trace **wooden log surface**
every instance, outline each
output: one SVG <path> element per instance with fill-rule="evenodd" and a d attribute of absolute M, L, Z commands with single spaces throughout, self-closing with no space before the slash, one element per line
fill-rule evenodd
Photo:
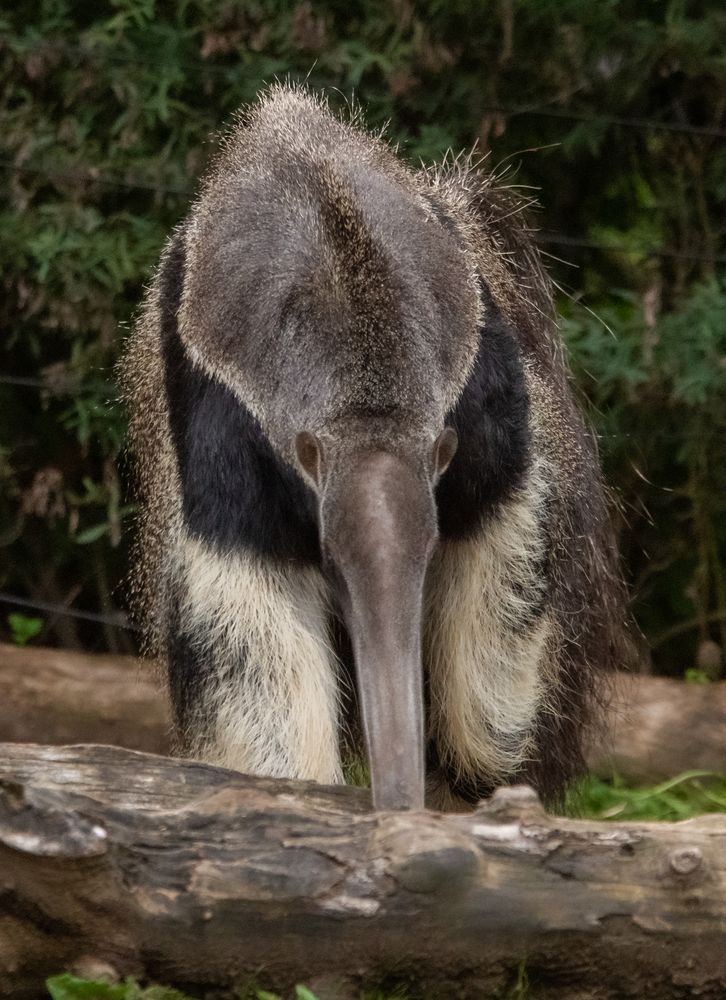
<path fill-rule="evenodd" d="M 150 664 L 127 656 L 95 655 L 52 649 L 14 647 L 0 644 L 0 741 L 37 742 L 52 744 L 99 742 L 155 753 L 169 753 L 170 716 L 165 696 Z M 726 772 L 726 681 L 699 686 L 665 678 L 622 674 L 616 686 L 607 741 L 590 752 L 591 770 L 605 776 L 614 770 L 631 781 L 657 781 L 693 768 Z"/>
<path fill-rule="evenodd" d="M 296 981 L 315 985 L 321 996 L 358 997 L 361 983 L 412 982 L 429 997 L 481 998 L 504 994 L 524 971 L 539 1000 L 699 997 L 714 1000 L 726 997 L 726 816 L 708 816 L 676 824 L 615 824 L 548 817 L 529 788 L 503 789 L 472 814 L 371 814 L 362 790 L 251 778 L 213 767 L 109 747 L 0 745 L 0 996 L 23 1000 L 41 995 L 44 976 L 72 968 L 99 967 L 196 991 L 227 990 L 250 981 L 285 993 Z"/>
<path fill-rule="evenodd" d="M 85 743 L 103 743 L 154 753 L 167 754 L 170 749 L 170 713 L 163 689 L 150 663 L 126 655 L 94 654 L 49 648 L 33 647 L 20 648 L 0 642 L 0 742 L 36 742 L 48 744 Z"/>
<path fill-rule="evenodd" d="M 614 771 L 632 782 L 651 782 L 666 779 L 686 770 L 700 769 L 726 773 L 726 681 L 703 684 L 694 684 L 663 677 L 621 674 L 616 682 L 608 725 L 610 737 L 590 755 L 589 764 L 594 772 L 606 776 Z"/>

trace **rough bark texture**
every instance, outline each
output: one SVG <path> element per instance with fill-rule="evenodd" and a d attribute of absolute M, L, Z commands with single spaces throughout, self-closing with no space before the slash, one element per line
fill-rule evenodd
<path fill-rule="evenodd" d="M 712 816 L 677 824 L 609 824 L 548 817 L 529 789 L 506 789 L 470 815 L 370 814 L 361 790 L 249 778 L 213 767 L 100 746 L 52 747 L 6 743 L 0 747 L 0 995 L 21 999 L 40 996 L 44 976 L 64 969 L 106 964 L 119 972 L 200 991 L 254 981 L 284 992 L 295 982 L 329 983 L 338 977 L 353 996 L 361 982 L 410 981 L 431 997 L 483 998 L 506 993 L 523 967 L 538 998 L 723 998 L 726 993 L 726 817 Z"/>
<path fill-rule="evenodd" d="M 164 691 L 147 663 L 125 656 L 100 656 L 50 649 L 21 649 L 0 643 L 0 741 L 34 741 L 52 744 L 76 742 L 99 742 L 155 753 L 169 753 L 170 718 Z M 695 686 L 664 678 L 622 675 L 617 682 L 608 742 L 591 753 L 589 763 L 594 772 L 607 775 L 614 770 L 630 781 L 657 781 L 693 767 L 726 772 L 726 682 Z"/>

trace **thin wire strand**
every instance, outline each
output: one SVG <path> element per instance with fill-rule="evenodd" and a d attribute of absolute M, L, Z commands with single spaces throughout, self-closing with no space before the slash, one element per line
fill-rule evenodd
<path fill-rule="evenodd" d="M 74 170 L 50 168 L 45 165 L 33 164 L 18 164 L 4 157 L 0 162 L 1 169 L 22 173 L 33 173 L 51 179 L 76 182 L 81 181 L 88 183 L 126 190 L 140 190 L 163 194 L 183 195 L 190 196 L 194 190 L 192 186 L 173 186 L 148 182 L 141 180 L 129 180 L 118 175 L 106 175 L 95 173 L 96 168 L 90 164 L 74 164 Z M 85 171 L 85 175 L 78 172 L 79 165 Z"/>
<path fill-rule="evenodd" d="M 63 605 L 40 601 L 32 601 L 19 596 L 0 592 L 0 603 L 38 611 L 48 614 L 74 618 L 119 628 L 128 631 L 135 632 L 139 630 L 121 613 L 115 616 L 83 611 L 69 608 Z"/>
<path fill-rule="evenodd" d="M 538 244 L 569 246 L 609 253 L 618 253 L 633 256 L 654 256 L 670 259 L 681 259 L 712 264 L 717 263 L 726 263 L 726 255 L 709 255 L 667 250 L 654 247 L 639 248 L 629 247 L 622 244 L 610 244 L 600 243 L 581 237 L 554 232 L 532 233 L 535 240 Z M 84 177 L 77 172 L 50 169 L 44 166 L 32 164 L 16 164 L 6 159 L 0 159 L 0 168 L 20 173 L 28 172 L 54 179 L 68 180 L 77 182 L 80 177 L 90 183 L 98 183 L 105 186 L 123 189 L 151 191 L 163 194 L 192 196 L 194 187 L 172 187 L 159 184 L 155 185 L 95 174 L 89 165 L 83 165 L 88 174 Z"/>
<path fill-rule="evenodd" d="M 0 377 L 0 384 L 4 384 L 21 387 L 36 388 L 41 389 L 48 388 L 47 383 L 41 379 L 3 374 Z"/>
<path fill-rule="evenodd" d="M 650 130 L 663 130 L 671 132 L 712 137 L 726 137 L 726 128 L 718 126 L 700 126 L 692 123 L 657 119 L 640 116 L 618 116 L 582 110 L 552 107 L 551 103 L 514 105 L 498 104 L 486 104 L 482 110 L 513 116 L 529 115 Z M 157 58 L 144 58 L 108 49 L 90 50 L 84 46 L 59 39 L 52 39 L 53 53 L 60 51 L 79 57 L 79 61 L 89 62 L 100 59 L 104 61 L 153 69 L 158 72 L 166 64 Z M 224 66 L 194 58 L 181 58 L 176 61 L 167 63 L 168 68 L 194 70 L 207 75 L 220 77 L 238 73 L 238 67 L 234 65 Z M 31 52 L 25 52 L 21 55 L 26 58 Z M 306 79 L 310 76 L 314 65 L 308 72 Z"/>
<path fill-rule="evenodd" d="M 55 384 L 50 380 L 33 377 L 18 376 L 11 374 L 0 373 L 0 385 L 6 385 L 45 390 L 51 395 L 60 397 L 65 396 L 78 396 L 82 388 L 89 388 L 88 384 L 75 385 L 71 388 L 66 388 Z M 91 383 L 94 389 L 101 389 L 110 393 L 117 393 L 118 387 L 115 383 L 104 381 Z"/>
<path fill-rule="evenodd" d="M 647 435 L 649 440 L 670 441 L 679 441 L 699 438 L 703 437 L 703 432 L 681 433 L 661 430 L 655 431 L 650 430 Z M 0 385 L 5 384 L 42 389 L 49 388 L 46 383 L 39 379 L 11 376 L 0 374 Z M 609 440 L 637 444 L 640 439 L 631 431 L 619 431 L 611 432 L 599 431 L 596 436 L 602 440 Z M 613 331 L 609 329 L 602 319 L 584 304 L 572 299 L 575 304 L 586 311 L 614 336 Z M 585 371 L 589 378 L 595 379 L 589 371 Z M 567 294 L 560 286 L 556 286 L 563 294 Z M 65 391 L 62 395 L 70 395 Z"/>
<path fill-rule="evenodd" d="M 634 128 L 659 130 L 712 137 L 726 137 L 726 129 L 719 126 L 699 126 L 688 123 L 658 120 L 635 116 L 618 116 L 582 111 L 562 109 L 542 105 L 532 106 L 527 105 L 506 107 L 491 105 L 485 109 L 513 116 L 523 114 L 611 125 Z"/>
<path fill-rule="evenodd" d="M 569 246 L 586 249 L 592 249 L 604 252 L 612 252 L 629 254 L 638 256 L 649 255 L 714 263 L 726 263 L 726 255 L 713 255 L 695 254 L 687 252 L 659 250 L 655 248 L 645 248 L 627 247 L 622 244 L 615 244 L 600 243 L 580 237 L 554 232 L 548 233 L 532 233 L 536 242 L 551 245 Z"/>

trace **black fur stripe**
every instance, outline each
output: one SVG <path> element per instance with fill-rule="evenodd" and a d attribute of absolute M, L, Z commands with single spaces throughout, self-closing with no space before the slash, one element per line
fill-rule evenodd
<path fill-rule="evenodd" d="M 436 492 L 440 532 L 444 538 L 459 539 L 469 536 L 482 526 L 483 521 L 521 485 L 529 462 L 528 394 L 515 332 L 510 327 L 495 304 L 483 279 L 479 288 L 485 308 L 485 318 L 480 332 L 479 347 L 472 374 L 456 406 L 445 421 L 459 434 L 459 446 L 451 464 L 439 483 Z"/>
<path fill-rule="evenodd" d="M 256 421 L 232 392 L 194 366 L 185 352 L 177 328 L 177 317 L 184 280 L 185 256 L 183 233 L 177 235 L 164 263 L 160 281 L 161 321 L 166 384 L 173 441 L 178 459 L 182 485 L 184 515 L 189 532 L 222 551 L 244 547 L 264 557 L 318 564 L 320 558 L 314 496 L 300 476 L 277 456 Z"/>

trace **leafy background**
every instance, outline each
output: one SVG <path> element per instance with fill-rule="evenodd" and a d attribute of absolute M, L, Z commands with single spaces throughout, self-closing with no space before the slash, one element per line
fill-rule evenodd
<path fill-rule="evenodd" d="M 281 0 L 117 0 L 111 3 L 20 0 L 0 14 L 0 269 L 3 293 L 0 302 L 0 591 L 30 601 L 103 616 L 100 622 L 40 610 L 34 625 L 20 604 L 2 604 L 0 637 L 94 649 L 131 650 L 134 638 L 113 623 L 121 621 L 131 513 L 123 451 L 124 415 L 117 402 L 112 366 L 168 230 L 183 214 L 222 124 L 267 81 L 288 76 L 327 90 L 338 107 L 355 93 L 373 127 L 389 122 L 389 134 L 413 163 L 476 144 L 515 183 L 533 186 L 542 206 L 534 217 L 559 297 L 575 380 L 599 434 L 606 472 L 619 500 L 619 532 L 637 620 L 643 632 L 643 668 L 680 676 L 691 667 L 718 677 L 726 638 L 726 256 L 726 11 L 720 2 L 582 0 L 358 0 L 288 3 Z"/>

